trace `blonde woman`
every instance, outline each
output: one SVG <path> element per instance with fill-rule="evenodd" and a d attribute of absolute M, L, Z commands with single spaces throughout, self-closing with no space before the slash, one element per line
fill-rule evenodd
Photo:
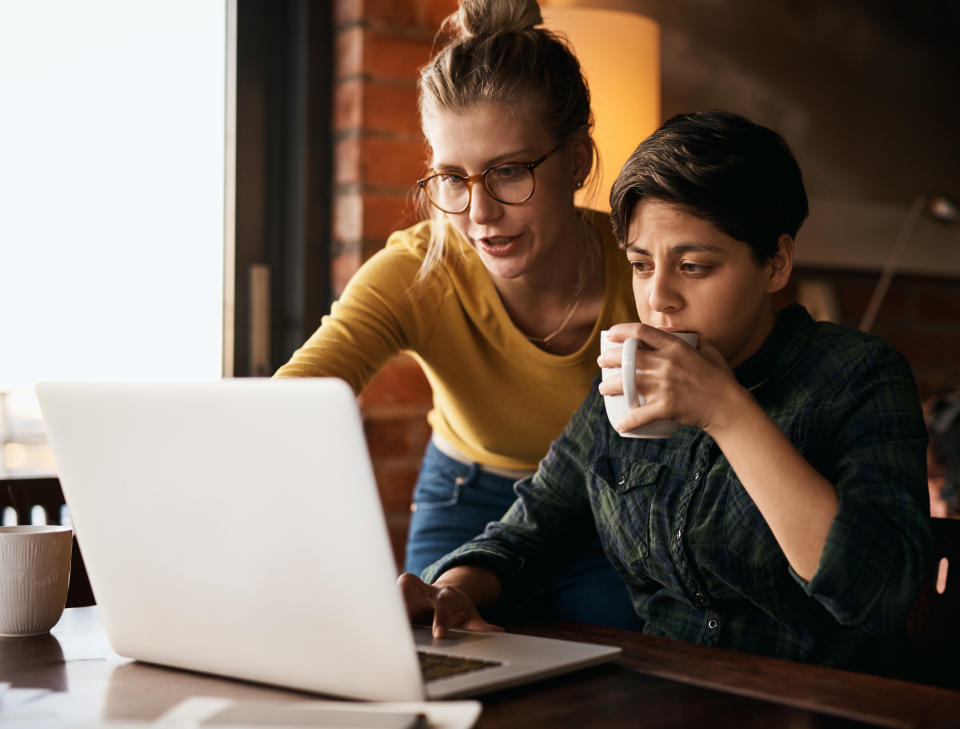
<path fill-rule="evenodd" d="M 424 222 L 391 235 L 385 247 L 360 268 L 317 331 L 276 374 L 280 376 L 336 376 L 347 380 L 358 394 L 391 356 L 406 351 L 420 363 L 433 390 L 433 407 L 428 417 L 433 432 L 416 486 L 404 569 L 417 573 L 500 517 L 514 500 L 513 483 L 531 474 L 585 396 L 598 370 L 599 332 L 613 323 L 635 319 L 629 269 L 623 265 L 607 215 L 576 208 L 573 195 L 588 179 L 594 163 L 589 94 L 576 57 L 562 40 L 542 28 L 539 6 L 531 0 L 465 0 L 444 25 L 453 37 L 420 72 L 420 118 L 431 156 L 417 183 L 426 214 Z M 532 608 L 563 619 L 641 628 L 623 585 L 596 542 L 572 570 L 555 575 L 547 595 Z"/>

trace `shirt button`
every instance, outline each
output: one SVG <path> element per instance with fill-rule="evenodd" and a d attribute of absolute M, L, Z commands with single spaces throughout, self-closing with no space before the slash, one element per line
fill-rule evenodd
<path fill-rule="evenodd" d="M 620 475 L 617 481 L 618 485 L 623 486 L 626 482 L 626 476 L 624 475 Z"/>
<path fill-rule="evenodd" d="M 700 479 L 701 475 L 701 472 L 699 471 L 694 474 L 693 478 L 695 481 Z"/>
<path fill-rule="evenodd" d="M 682 539 L 682 529 L 678 529 L 676 533 L 676 540 L 679 541 Z"/>
<path fill-rule="evenodd" d="M 696 600 L 699 604 L 703 605 L 706 603 L 706 599 L 704 595 L 702 593 L 698 592 L 694 595 Z"/>
<path fill-rule="evenodd" d="M 712 630 L 716 630 L 717 629 L 719 624 L 717 620 L 715 619 L 710 619 L 707 624 L 708 629 Z"/>

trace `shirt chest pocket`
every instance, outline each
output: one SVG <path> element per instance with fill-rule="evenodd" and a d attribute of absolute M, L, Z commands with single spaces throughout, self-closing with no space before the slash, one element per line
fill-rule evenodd
<path fill-rule="evenodd" d="M 618 467 L 604 458 L 602 462 L 595 463 L 592 475 L 594 482 L 590 491 L 601 540 L 609 556 L 629 566 L 647 557 L 648 553 L 647 533 L 652 500 L 663 471 L 662 464 L 645 462 Z"/>

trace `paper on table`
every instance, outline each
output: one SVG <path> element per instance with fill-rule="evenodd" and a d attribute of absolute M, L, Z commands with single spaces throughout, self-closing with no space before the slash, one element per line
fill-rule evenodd
<path fill-rule="evenodd" d="M 478 701 L 464 700 L 459 701 L 403 702 L 377 703 L 342 701 L 314 701 L 281 705 L 289 708 L 327 710 L 370 715 L 381 714 L 422 714 L 426 717 L 428 729 L 471 729 L 478 719 L 482 706 Z M 211 697 L 192 697 L 175 706 L 152 724 L 157 729 L 198 729 L 205 726 L 215 726 L 219 729 L 235 728 L 258 729 L 272 726 L 264 723 L 210 724 L 203 722 L 227 709 L 242 709 L 245 702 L 235 702 L 231 700 Z M 317 724 L 318 727 L 340 728 L 338 724 Z M 262 707 L 251 702 L 250 707 Z M 375 720 L 370 727 L 377 726 Z M 102 729 L 110 729 L 106 724 Z"/>
<path fill-rule="evenodd" d="M 274 729 L 277 725 L 259 723 L 255 724 L 211 725 L 202 722 L 226 709 L 243 709 L 245 702 L 235 702 L 228 699 L 205 697 L 193 697 L 178 704 L 155 721 L 129 720 L 104 720 L 93 722 L 72 719 L 57 706 L 48 705 L 45 698 L 26 706 L 20 705 L 8 711 L 0 706 L 0 729 L 205 729 Z M 479 717 L 482 706 L 478 701 L 454 701 L 375 703 L 339 701 L 310 701 L 278 705 L 286 708 L 335 710 L 339 712 L 354 712 L 359 715 L 390 714 L 411 714 L 422 713 L 426 718 L 426 726 L 422 729 L 471 729 Z M 56 697 L 64 695 L 43 690 L 33 691 L 25 689 L 21 691 Z M 334 729 L 336 725 L 320 724 L 325 729 Z M 264 706 L 260 703 L 249 702 L 251 706 Z"/>
<path fill-rule="evenodd" d="M 46 689 L 38 689 L 32 688 L 28 689 L 16 688 L 11 688 L 11 684 L 7 682 L 0 682 L 0 711 L 5 711 L 19 707 L 24 705 L 45 694 L 50 692 Z"/>

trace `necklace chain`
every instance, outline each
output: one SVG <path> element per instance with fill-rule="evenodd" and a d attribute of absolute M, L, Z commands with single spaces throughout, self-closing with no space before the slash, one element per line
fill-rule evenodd
<path fill-rule="evenodd" d="M 565 317 L 556 329 L 549 334 L 543 337 L 526 336 L 532 342 L 540 346 L 545 348 L 549 343 L 553 339 L 562 332 L 569 322 L 583 297 L 584 289 L 580 288 L 577 296 L 570 306 Z"/>
<path fill-rule="evenodd" d="M 593 265 L 591 261 L 591 251 L 600 248 L 600 242 L 592 225 L 578 214 L 579 220 L 586 228 L 586 235 L 587 247 L 581 265 L 581 271 L 580 280 L 576 288 L 577 294 L 562 321 L 556 329 L 544 337 L 525 335 L 527 339 L 543 349 L 547 349 L 550 342 L 565 329 L 581 302 L 588 287 L 588 282 Z"/>

